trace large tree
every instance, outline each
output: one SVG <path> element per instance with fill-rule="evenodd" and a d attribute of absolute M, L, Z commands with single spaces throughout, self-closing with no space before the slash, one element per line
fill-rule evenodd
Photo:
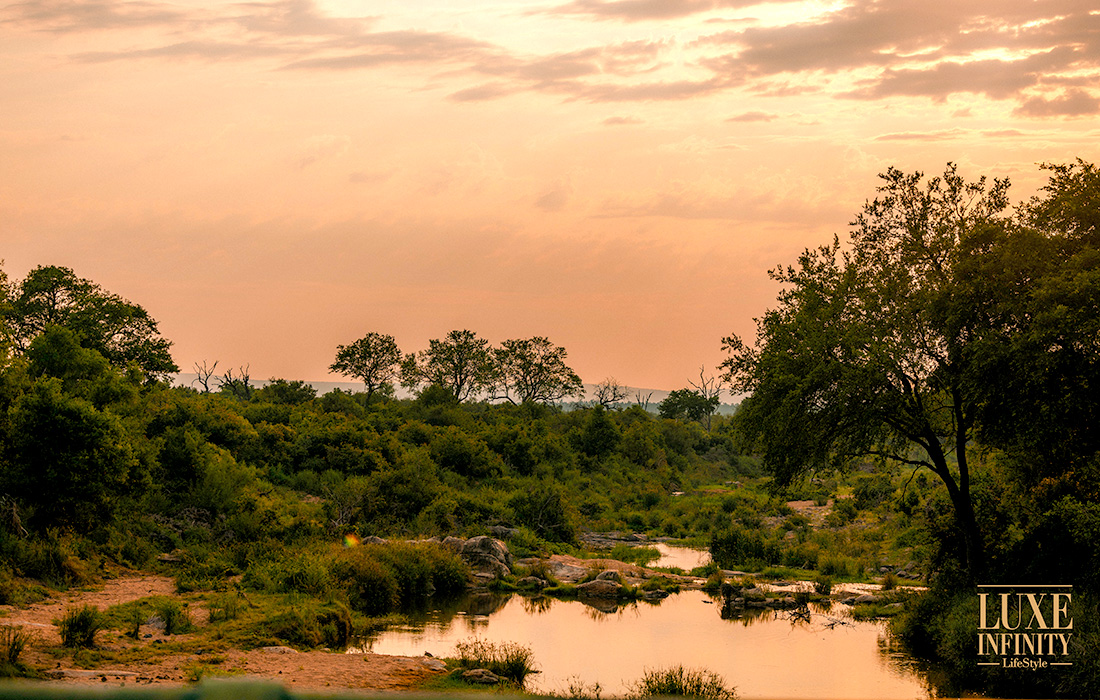
<path fill-rule="evenodd" d="M 334 363 L 330 367 L 331 371 L 358 378 L 365 384 L 368 402 L 376 393 L 392 394 L 393 383 L 399 378 L 402 355 L 393 336 L 370 332 L 349 345 L 338 345 Z"/>
<path fill-rule="evenodd" d="M 549 403 L 557 402 L 566 397 L 583 395 L 583 385 L 581 379 L 566 363 L 567 351 L 562 347 L 554 345 L 546 337 L 534 337 L 529 339 L 515 339 L 503 341 L 500 347 L 493 350 L 493 362 L 490 399 L 508 400 L 515 404 L 528 402 Z"/>
<path fill-rule="evenodd" d="M 171 343 L 160 335 L 156 322 L 144 308 L 106 291 L 91 281 L 77 277 L 70 268 L 56 266 L 41 266 L 29 272 L 23 280 L 10 285 L 8 303 L 0 306 L 3 320 L 16 350 L 23 351 L 50 325 L 62 326 L 76 334 L 85 348 L 96 350 L 117 367 L 124 368 L 131 364 L 137 365 L 149 380 L 162 379 L 179 370 L 170 353 Z"/>
<path fill-rule="evenodd" d="M 403 384 L 409 387 L 432 385 L 444 387 L 459 401 L 464 401 L 479 394 L 489 387 L 492 379 L 492 354 L 488 341 L 467 330 L 453 330 L 443 339 L 433 339 L 429 341 L 429 348 L 418 353 L 407 355 L 402 362 L 401 374 Z"/>
<path fill-rule="evenodd" d="M 991 320 L 1003 291 L 985 288 L 970 274 L 974 256 L 983 253 L 976 241 L 992 239 L 1000 247 L 1014 232 L 1006 212 L 1008 180 L 966 182 L 950 164 L 943 176 L 929 179 L 891 169 L 881 177 L 880 196 L 868 203 L 853 224 L 849 248 L 838 242 L 802 253 L 796 265 L 773 270 L 770 276 L 784 285 L 776 306 L 759 319 L 755 348 L 733 335 L 722 342 L 730 357 L 722 364 L 735 390 L 749 394 L 737 416 L 738 425 L 763 453 L 764 462 L 786 484 L 810 470 L 831 468 L 870 458 L 927 467 L 943 482 L 953 505 L 966 571 L 975 577 L 984 570 L 984 551 L 971 496 L 971 467 L 968 448 L 984 393 L 980 382 L 984 369 L 980 347 L 1000 329 Z"/>

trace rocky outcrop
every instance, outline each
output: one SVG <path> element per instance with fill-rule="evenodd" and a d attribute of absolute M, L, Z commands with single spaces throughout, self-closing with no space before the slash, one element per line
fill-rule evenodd
<path fill-rule="evenodd" d="M 621 590 L 621 585 L 617 582 L 605 579 L 597 579 L 576 586 L 577 595 L 581 597 L 604 598 L 619 598 Z"/>
<path fill-rule="evenodd" d="M 501 681 L 500 677 L 494 674 L 491 670 L 480 668 L 466 671 L 462 673 L 462 677 L 467 683 L 490 685 L 499 684 Z"/>
<path fill-rule="evenodd" d="M 488 574 L 494 576 L 506 576 L 511 573 L 512 557 L 507 547 L 503 542 L 487 536 L 476 536 L 465 541 L 460 552 L 462 558 L 477 574 Z"/>

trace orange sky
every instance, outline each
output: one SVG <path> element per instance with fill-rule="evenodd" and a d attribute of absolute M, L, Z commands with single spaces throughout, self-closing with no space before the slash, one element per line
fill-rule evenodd
<path fill-rule="evenodd" d="M 29 0 L 0 6 L 0 256 L 13 279 L 39 264 L 63 265 L 146 307 L 159 321 L 181 368 L 218 359 L 221 368 L 250 364 L 252 377 L 325 379 L 337 345 L 372 331 L 392 334 L 405 352 L 458 328 L 468 328 L 493 341 L 544 334 L 569 350 L 571 364 L 587 383 L 613 376 L 630 386 L 675 389 L 721 361 L 720 338 L 732 332 L 752 336 L 754 320 L 776 297 L 765 271 L 845 230 L 888 166 L 939 174 L 950 159 L 965 176 L 1010 176 L 1015 200 L 1030 195 L 1044 178 L 1035 163 L 1100 158 L 1100 12 L 1093 1 L 956 0 L 752 3 L 739 0 L 316 0 L 228 2 L 79 0 Z"/>

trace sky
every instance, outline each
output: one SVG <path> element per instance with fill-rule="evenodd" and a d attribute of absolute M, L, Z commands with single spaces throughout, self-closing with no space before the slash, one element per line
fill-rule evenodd
<path fill-rule="evenodd" d="M 218 2 L 142 0 L 28 0 L 0 5 L 0 259 L 14 280 L 39 265 L 62 265 L 145 308 L 157 319 L 182 370 L 217 361 L 220 369 L 247 366 L 252 377 L 327 380 L 336 349 L 372 331 L 393 335 L 404 352 L 420 350 L 452 329 L 470 329 L 492 342 L 543 335 L 569 351 L 569 363 L 587 383 L 613 377 L 623 385 L 671 390 L 718 371 L 723 336 L 749 337 L 779 291 L 766 272 L 846 232 L 888 167 L 935 175 L 951 161 L 965 177 L 1009 177 L 1015 202 L 1033 195 L 1046 179 L 1038 163 L 1100 160 L 1100 10 L 1093 0 L 860 0 L 829 2 L 722 0 L 265 0 Z"/>

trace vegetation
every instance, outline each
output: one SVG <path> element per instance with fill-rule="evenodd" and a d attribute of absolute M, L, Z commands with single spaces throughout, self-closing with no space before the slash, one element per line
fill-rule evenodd
<path fill-rule="evenodd" d="M 652 698 L 680 696 L 705 700 L 732 700 L 737 697 L 734 689 L 726 687 L 723 677 L 704 669 L 686 669 L 679 665 L 673 667 L 645 672 L 634 688 L 632 695 L 638 698 Z"/>
<path fill-rule="evenodd" d="M 456 644 L 457 661 L 460 668 L 466 670 L 484 668 L 502 678 L 506 679 L 521 687 L 527 675 L 535 672 L 533 654 L 529 648 L 512 642 L 495 643 L 476 638 Z"/>
<path fill-rule="evenodd" d="M 101 613 L 95 606 L 85 605 L 78 608 L 68 608 L 62 618 L 57 623 L 63 646 L 71 648 L 90 648 L 95 646 L 95 636 L 104 626 L 105 621 Z"/>
<path fill-rule="evenodd" d="M 709 543 L 715 566 L 696 573 L 721 589 L 720 568 L 813 579 L 820 594 L 841 581 L 883 578 L 884 588 L 919 578 L 933 587 L 894 618 L 897 638 L 949 670 L 944 689 L 1094 696 L 1100 664 L 1079 662 L 1061 676 L 1032 674 L 1025 690 L 973 672 L 974 648 L 966 644 L 974 583 L 1071 583 L 1080 609 L 1072 643 L 1075 658 L 1094 661 L 1098 632 L 1083 617 L 1100 597 L 1100 368 L 1100 170 L 1082 161 L 1046 166 L 1051 180 L 1038 196 L 1012 209 L 1005 180 L 967 182 L 952 165 L 937 179 L 891 170 L 857 219 L 848 246 L 836 239 L 772 273 L 784 285 L 775 307 L 760 320 L 755 346 L 727 337 L 723 378 L 749 397 L 732 417 L 716 414 L 718 384 L 704 373 L 649 412 L 647 400 L 624 406 L 625 390 L 606 379 L 593 403 L 562 404 L 582 392 L 565 350 L 543 337 L 507 340 L 495 348 L 471 330 L 454 330 L 419 352 L 402 353 L 392 337 L 373 332 L 337 350 L 332 369 L 361 379 L 366 391 L 318 393 L 303 382 L 275 378 L 254 387 L 246 366 L 215 377 L 217 362 L 199 367 L 198 388 L 171 386 L 171 345 L 145 310 L 62 267 L 39 267 L 17 281 L 0 272 L 0 603 L 27 603 L 51 589 L 88 584 L 112 565 L 171 572 L 181 593 L 207 598 L 217 632 L 244 645 L 275 640 L 303 647 L 344 644 L 354 629 L 464 588 L 469 573 L 454 552 L 424 539 L 506 532 L 517 556 L 580 552 L 585 531 L 626 531 Z M 135 634 L 157 603 L 147 601 L 104 619 L 93 609 L 70 610 L 58 624 L 67 646 L 91 647 L 104 624 Z M 161 614 L 171 631 L 187 628 L 183 608 Z M 639 562 L 652 552 L 623 547 L 610 555 Z M 397 399 L 395 381 L 415 391 L 415 398 Z M 392 541 L 354 546 L 376 535 Z"/>

